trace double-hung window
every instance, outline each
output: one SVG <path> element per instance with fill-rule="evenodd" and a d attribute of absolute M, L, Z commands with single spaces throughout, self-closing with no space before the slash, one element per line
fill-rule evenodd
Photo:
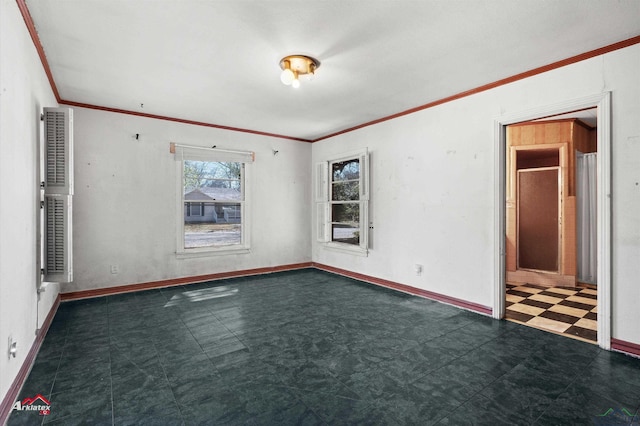
<path fill-rule="evenodd" d="M 368 154 L 365 150 L 316 164 L 316 201 L 317 223 L 317 240 L 323 242 L 327 248 L 333 248 L 364 255 L 368 253 L 368 230 L 369 226 L 368 213 L 369 191 L 368 173 L 369 169 Z"/>
<path fill-rule="evenodd" d="M 249 152 L 222 150 L 172 144 L 172 151 L 175 155 L 176 164 L 178 209 L 177 210 L 177 255 L 183 256 L 247 252 L 249 248 L 249 226 L 248 177 L 250 166 L 253 161 L 253 153 Z"/>

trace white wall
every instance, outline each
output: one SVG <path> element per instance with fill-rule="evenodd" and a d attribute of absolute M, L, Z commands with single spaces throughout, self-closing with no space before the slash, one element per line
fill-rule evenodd
<path fill-rule="evenodd" d="M 492 304 L 495 250 L 494 232 L 496 171 L 493 123 L 500 116 L 612 90 L 613 235 L 613 337 L 640 344 L 640 284 L 640 119 L 640 44 L 485 92 L 313 144 L 79 108 L 75 110 L 74 282 L 63 286 L 62 291 L 76 291 L 205 274 L 314 261 L 452 296 L 487 306 Z M 8 334 L 12 334 L 20 349 L 17 359 L 0 358 L 0 396 L 6 393 L 35 337 L 35 330 L 52 305 L 59 288 L 51 285 L 38 304 L 36 290 L 36 171 L 39 130 L 38 116 L 41 107 L 57 105 L 15 1 L 1 0 L 0 13 L 0 352 L 5 353 Z M 169 142 L 256 151 L 256 162 L 253 169 L 252 253 L 248 254 L 178 260 L 175 256 L 175 166 L 168 149 Z M 371 190 L 372 250 L 367 258 L 327 251 L 315 243 L 311 173 L 314 162 L 367 146 L 371 153 Z M 418 277 L 413 273 L 416 262 L 425 265 L 424 275 Z M 119 265 L 119 274 L 111 274 L 110 265 Z"/>
<path fill-rule="evenodd" d="M 640 111 L 640 44 L 406 116 L 368 127 L 313 144 L 313 164 L 344 152 L 366 147 L 371 151 L 371 219 L 375 229 L 371 232 L 372 250 L 367 258 L 331 251 L 313 241 L 313 261 L 401 283 L 491 307 L 494 282 L 498 280 L 493 271 L 497 247 L 494 236 L 496 171 L 494 121 L 502 115 L 519 113 L 608 91 L 612 91 L 612 190 L 613 196 L 612 337 L 640 344 L 640 280 Z M 424 265 L 424 275 L 416 276 L 413 269 L 416 262 Z"/>
<path fill-rule="evenodd" d="M 36 336 L 36 331 L 50 310 L 58 293 L 58 286 L 54 284 L 49 286 L 38 304 L 37 285 L 37 218 L 39 214 L 37 172 L 41 107 L 58 105 L 15 1 L 1 0 L 0 5 L 0 354 L 0 400 L 4 397 L 15 378 Z M 18 357 L 9 359 L 7 355 L 9 334 L 18 344 Z"/>
<path fill-rule="evenodd" d="M 311 145 L 307 143 L 121 114 L 74 107 L 75 134 L 74 257 L 74 282 L 62 286 L 61 292 L 77 291 L 222 272 L 283 265 L 310 261 L 310 182 L 309 170 Z M 255 151 L 257 160 L 252 164 L 251 231 L 251 253 L 186 259 L 176 259 L 176 171 L 174 157 L 169 151 L 170 142 L 192 145 Z M 111 275 L 111 265 L 117 265 L 120 273 Z"/>

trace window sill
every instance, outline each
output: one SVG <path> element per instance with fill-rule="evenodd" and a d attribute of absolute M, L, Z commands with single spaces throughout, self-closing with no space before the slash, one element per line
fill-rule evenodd
<path fill-rule="evenodd" d="M 182 251 L 176 252 L 176 259 L 182 259 L 208 257 L 228 255 L 239 254 L 246 254 L 250 253 L 250 248 L 242 246 L 242 247 L 233 248 L 209 249 L 189 249 Z"/>
<path fill-rule="evenodd" d="M 361 248 L 361 247 L 348 244 L 332 242 L 328 242 L 323 244 L 324 248 L 332 251 L 336 251 L 350 254 L 364 257 L 368 257 L 368 249 Z"/>

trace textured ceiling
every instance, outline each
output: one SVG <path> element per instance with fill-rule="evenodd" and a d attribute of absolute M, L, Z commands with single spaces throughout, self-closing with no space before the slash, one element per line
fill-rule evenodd
<path fill-rule="evenodd" d="M 215 124 L 312 140 L 416 107 L 564 59 L 640 35 L 640 0 L 481 0 L 477 1 L 437 0 L 365 0 L 265 1 L 227 0 L 26 0 L 61 99 L 67 101 Z M 313 81 L 303 81 L 299 90 L 283 85 L 279 79 L 279 59 L 292 52 L 312 55 L 322 62 Z"/>

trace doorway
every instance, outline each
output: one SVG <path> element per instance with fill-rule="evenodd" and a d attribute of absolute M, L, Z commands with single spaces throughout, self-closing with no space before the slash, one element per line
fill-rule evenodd
<path fill-rule="evenodd" d="M 507 241 L 505 318 L 541 329 L 593 342 L 597 342 L 597 295 L 580 291 L 584 284 L 578 282 L 577 260 L 579 248 L 577 242 L 577 188 L 580 184 L 576 167 L 578 154 L 597 151 L 596 129 L 580 119 L 581 114 L 589 118 L 591 110 L 573 114 L 514 124 L 507 126 L 507 153 L 506 164 L 507 176 L 506 203 Z M 586 230 L 592 229 L 585 223 Z"/>
<path fill-rule="evenodd" d="M 496 160 L 498 165 L 496 203 L 496 274 L 500 281 L 495 285 L 493 317 L 504 319 L 508 302 L 506 294 L 516 291 L 520 304 L 546 311 L 550 303 L 560 300 L 566 301 L 551 310 L 561 315 L 584 313 L 578 320 L 583 325 L 597 321 L 596 329 L 589 340 L 596 338 L 599 346 L 605 349 L 610 349 L 610 296 L 611 292 L 610 249 L 610 169 L 610 93 L 605 93 L 541 109 L 502 117 L 496 121 Z M 595 283 L 584 283 L 577 272 L 578 265 L 576 241 L 578 234 L 570 235 L 562 231 L 573 207 L 573 218 L 576 218 L 575 204 L 563 201 L 563 197 L 567 196 L 569 186 L 573 186 L 572 195 L 575 202 L 576 164 L 577 155 L 566 155 L 567 164 L 565 170 L 573 171 L 562 179 L 563 165 L 543 164 L 533 167 L 526 166 L 526 162 L 547 161 L 537 157 L 554 157 L 543 153 L 535 153 L 524 155 L 522 171 L 515 173 L 507 169 L 507 158 L 513 155 L 507 147 L 507 130 L 510 125 L 544 119 L 558 120 L 567 118 L 558 115 L 595 108 L 597 129 L 594 133 L 597 143 L 595 159 L 598 171 L 595 181 L 597 192 L 594 207 L 597 213 L 594 247 L 596 255 Z M 553 225 L 557 223 L 558 239 L 552 231 L 546 238 L 545 258 L 541 264 L 526 253 L 531 247 L 531 241 L 514 244 L 506 239 L 508 222 L 512 227 L 508 217 L 516 212 L 509 212 L 507 201 L 509 191 L 516 191 L 518 185 L 525 185 L 540 178 L 552 187 L 558 177 L 559 198 L 557 214 L 549 214 L 544 220 Z M 552 289 L 553 282 L 530 283 L 530 276 L 549 276 L 549 272 L 558 274 L 573 281 Z M 509 273 L 507 261 L 523 270 L 529 277 L 513 283 L 506 277 Z M 555 204 L 555 196 L 549 196 L 545 202 L 549 205 Z M 562 248 L 562 244 L 574 248 L 573 253 Z M 507 251 L 511 251 L 517 255 L 508 259 Z M 559 254 L 555 256 L 554 249 L 557 245 Z M 582 304 L 570 306 L 573 302 Z M 569 226 L 575 228 L 575 222 Z M 517 161 L 518 157 L 509 159 Z"/>

